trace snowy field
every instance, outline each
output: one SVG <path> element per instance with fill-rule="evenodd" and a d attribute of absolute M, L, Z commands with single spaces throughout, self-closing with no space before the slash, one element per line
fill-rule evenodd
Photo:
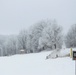
<path fill-rule="evenodd" d="M 0 57 L 0 75 L 75 75 L 75 61 L 73 61 L 70 57 L 66 57 L 53 59 L 46 59 L 48 60 L 45 59 L 47 55 L 48 55 L 52 52 L 49 51 L 47 52 L 35 53 L 29 54 L 17 55 L 5 57 Z M 66 54 L 65 53 L 70 51 L 68 51 L 70 49 L 67 49 L 67 51 L 64 51 L 65 52 L 63 53 L 63 51 L 61 52 L 62 54 Z"/>

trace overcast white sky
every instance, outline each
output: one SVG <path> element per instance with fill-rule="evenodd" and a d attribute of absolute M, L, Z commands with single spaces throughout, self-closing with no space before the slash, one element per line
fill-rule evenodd
<path fill-rule="evenodd" d="M 18 34 L 21 29 L 26 29 L 30 26 L 44 19 L 56 19 L 58 23 L 59 24 L 63 26 L 64 30 L 65 33 L 69 28 L 70 25 L 71 27 L 71 25 L 76 23 L 76 0 L 0 0 L 0 34 L 5 34 L 3 35 L 12 34 Z"/>

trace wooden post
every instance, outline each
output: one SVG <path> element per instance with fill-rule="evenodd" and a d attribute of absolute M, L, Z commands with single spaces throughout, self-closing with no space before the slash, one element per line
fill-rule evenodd
<path fill-rule="evenodd" d="M 71 59 L 73 55 L 72 48 L 70 50 L 70 57 Z"/>

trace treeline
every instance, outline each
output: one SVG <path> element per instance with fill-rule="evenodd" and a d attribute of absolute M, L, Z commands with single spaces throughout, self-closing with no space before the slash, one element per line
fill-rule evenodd
<path fill-rule="evenodd" d="M 52 50 L 57 48 L 61 49 L 63 44 L 63 38 L 62 27 L 57 24 L 55 20 L 53 21 L 48 20 L 44 21 L 41 21 L 31 26 L 27 31 L 25 30 L 21 30 L 18 35 L 10 35 L 8 36 L 0 35 L 0 56 L 7 56 L 16 54 L 20 54 L 22 49 L 23 51 L 24 49 L 24 53 L 31 53 L 40 52 L 44 50 Z M 65 43 L 67 47 L 75 47 L 76 45 L 76 41 L 75 43 L 76 39 L 76 35 L 75 37 L 76 33 L 76 25 L 74 25 L 70 31 L 71 32 L 68 32 L 66 36 Z"/>

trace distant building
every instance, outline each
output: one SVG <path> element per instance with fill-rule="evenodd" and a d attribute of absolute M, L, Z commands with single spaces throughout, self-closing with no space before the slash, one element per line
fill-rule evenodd
<path fill-rule="evenodd" d="M 25 50 L 21 49 L 20 52 L 20 54 L 24 54 L 25 52 Z"/>

